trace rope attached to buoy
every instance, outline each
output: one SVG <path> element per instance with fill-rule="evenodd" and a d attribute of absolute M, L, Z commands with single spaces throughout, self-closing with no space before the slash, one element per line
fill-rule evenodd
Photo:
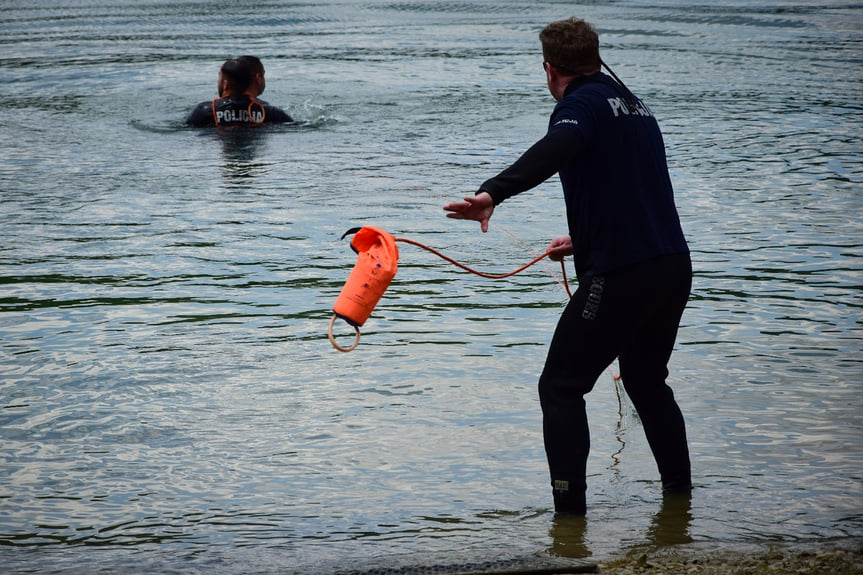
<path fill-rule="evenodd" d="M 515 270 L 507 273 L 499 274 L 491 274 L 478 271 L 467 266 L 426 245 L 416 241 L 405 238 L 395 238 L 395 241 L 405 243 L 419 247 L 430 252 L 464 270 L 484 278 L 491 279 L 503 279 L 518 274 L 551 254 L 550 250 L 535 258 L 529 262 Z M 571 297 L 571 295 L 566 278 L 565 263 L 561 260 L 561 268 L 563 275 L 563 284 L 568 296 Z"/>
<path fill-rule="evenodd" d="M 396 261 L 393 261 L 391 275 L 377 286 L 377 292 L 366 306 L 365 312 L 361 317 L 352 319 L 348 316 L 335 311 L 329 325 L 328 334 L 330 341 L 334 348 L 342 352 L 350 352 L 358 346 L 360 338 L 360 327 L 371 312 L 372 308 L 388 285 L 390 280 L 395 274 Z M 395 238 L 376 228 L 368 228 L 368 231 L 386 239 L 390 242 L 399 242 L 409 244 L 425 250 L 466 271 L 488 279 L 502 279 L 518 274 L 551 254 L 551 250 L 546 252 L 513 271 L 501 274 L 492 274 L 479 271 L 465 265 L 431 247 L 416 241 L 405 238 Z M 333 328 L 337 317 L 342 317 L 355 328 L 356 336 L 352 346 L 346 347 L 342 346 L 337 343 L 333 334 Z M 567 280 L 564 261 L 560 260 L 563 277 L 562 283 L 568 296 L 572 297 Z M 393 246 L 394 256 L 397 260 L 398 254 Z M 360 232 L 367 229 L 363 227 Z M 358 230 L 350 230 L 349 233 Z"/>

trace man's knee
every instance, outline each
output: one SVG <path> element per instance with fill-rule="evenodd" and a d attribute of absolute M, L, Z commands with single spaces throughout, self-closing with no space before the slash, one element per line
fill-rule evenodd
<path fill-rule="evenodd" d="M 549 376 L 544 373 L 540 378 L 539 383 L 539 393 L 541 401 L 547 401 L 562 402 L 581 399 L 592 390 L 598 377 L 574 375 L 570 376 Z"/>

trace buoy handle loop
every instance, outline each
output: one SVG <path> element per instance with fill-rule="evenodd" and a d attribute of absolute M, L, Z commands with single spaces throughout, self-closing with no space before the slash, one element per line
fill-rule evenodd
<path fill-rule="evenodd" d="M 360 330 L 358 326 L 353 326 L 355 330 L 356 334 L 353 344 L 349 347 L 341 347 L 336 341 L 333 332 L 333 328 L 338 315 L 334 313 L 329 325 L 328 333 L 330 341 L 334 348 L 342 352 L 349 352 L 353 350 L 358 346 L 360 338 Z"/>

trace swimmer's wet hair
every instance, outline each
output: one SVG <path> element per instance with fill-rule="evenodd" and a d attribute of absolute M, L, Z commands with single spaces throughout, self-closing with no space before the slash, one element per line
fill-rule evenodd
<path fill-rule="evenodd" d="M 232 88 L 236 92 L 244 92 L 249 88 L 254 76 L 254 72 L 247 61 L 240 59 L 232 59 L 225 62 L 220 69 L 224 79 L 228 81 Z"/>

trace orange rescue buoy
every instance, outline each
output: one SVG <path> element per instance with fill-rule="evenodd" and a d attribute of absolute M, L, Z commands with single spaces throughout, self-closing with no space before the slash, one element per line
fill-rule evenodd
<path fill-rule="evenodd" d="M 370 226 L 365 226 L 357 230 L 351 242 L 351 246 L 358 255 L 357 261 L 333 306 L 334 315 L 330 323 L 329 330 L 330 341 L 337 350 L 345 352 L 355 349 L 359 342 L 360 328 L 370 316 L 374 308 L 390 284 L 397 272 L 398 252 L 395 238 L 384 230 Z M 356 338 L 352 346 L 348 348 L 341 347 L 335 341 L 332 331 L 336 318 L 341 318 L 354 327 L 356 332 Z"/>

